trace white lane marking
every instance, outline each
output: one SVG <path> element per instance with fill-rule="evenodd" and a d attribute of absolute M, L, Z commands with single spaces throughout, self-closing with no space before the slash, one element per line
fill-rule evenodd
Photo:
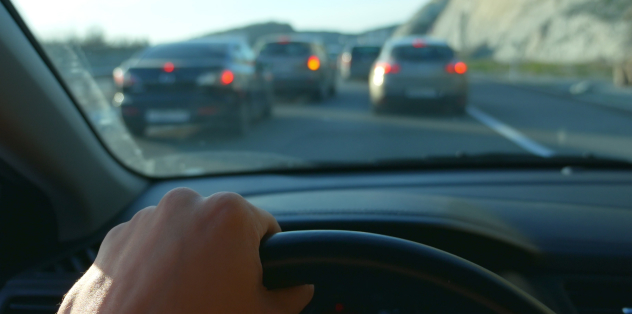
<path fill-rule="evenodd" d="M 541 157 L 550 157 L 554 155 L 554 151 L 532 140 L 517 130 L 502 122 L 485 113 L 476 107 L 468 106 L 466 110 L 468 114 L 482 123 L 531 153 Z"/>

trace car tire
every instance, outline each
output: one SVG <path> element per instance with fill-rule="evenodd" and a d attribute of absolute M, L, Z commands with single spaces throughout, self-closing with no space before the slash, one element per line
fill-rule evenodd
<path fill-rule="evenodd" d="M 237 134 L 242 135 L 246 135 L 249 133 L 252 120 L 251 117 L 251 112 L 250 107 L 247 103 L 243 103 L 240 107 L 240 109 L 237 118 L 236 130 Z"/>
<path fill-rule="evenodd" d="M 463 115 L 466 113 L 466 109 L 468 101 L 468 96 L 467 94 L 463 94 L 458 96 L 452 101 L 451 108 L 451 113 L 457 115 Z"/>
<path fill-rule="evenodd" d="M 613 81 L 614 85 L 622 87 L 625 86 L 632 84 L 632 82 L 629 80 L 625 70 L 625 65 L 619 65 L 619 64 L 614 66 L 613 73 Z"/>
<path fill-rule="evenodd" d="M 146 122 L 134 121 L 129 121 L 125 120 L 125 124 L 129 132 L 133 135 L 137 137 L 141 137 L 145 135 L 146 126 Z"/>
<path fill-rule="evenodd" d="M 264 119 L 270 118 L 272 116 L 273 106 L 276 101 L 275 100 L 275 94 L 270 90 L 264 93 L 264 97 L 266 97 L 266 101 L 265 106 L 263 110 L 262 117 Z"/>
<path fill-rule="evenodd" d="M 388 112 L 386 107 L 383 105 L 379 106 L 375 105 L 372 105 L 371 110 L 374 115 L 384 115 Z"/>
<path fill-rule="evenodd" d="M 270 101 L 268 101 L 263 110 L 262 117 L 263 119 L 267 119 L 271 117 L 272 115 L 272 102 Z"/>
<path fill-rule="evenodd" d="M 337 93 L 337 88 L 335 83 L 332 83 L 330 86 L 328 91 L 329 97 L 332 97 L 336 95 Z"/>
<path fill-rule="evenodd" d="M 312 97 L 313 101 L 317 102 L 321 102 L 325 100 L 327 97 L 328 92 L 327 87 L 321 86 L 317 89 L 318 90 L 313 91 Z"/>

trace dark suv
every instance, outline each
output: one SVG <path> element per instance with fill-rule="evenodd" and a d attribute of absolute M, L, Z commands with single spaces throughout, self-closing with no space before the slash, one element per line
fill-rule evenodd
<path fill-rule="evenodd" d="M 354 45 L 346 48 L 341 57 L 340 66 L 341 77 L 344 79 L 361 79 L 365 80 L 368 79 L 370 72 L 375 61 L 378 57 L 382 47 L 378 45 Z"/>
<path fill-rule="evenodd" d="M 164 44 L 151 47 L 114 70 L 113 77 L 118 90 L 114 98 L 114 106 L 120 106 L 122 116 L 130 132 L 136 135 L 143 135 L 147 125 L 166 124 L 195 124 L 216 125 L 230 128 L 242 134 L 248 132 L 251 122 L 257 117 L 265 117 L 271 115 L 271 76 L 255 66 L 253 53 L 244 40 L 231 38 L 217 38 Z"/>
<path fill-rule="evenodd" d="M 276 94 L 308 94 L 315 100 L 320 101 L 336 93 L 335 68 L 330 65 L 336 60 L 330 60 L 324 46 L 315 40 L 307 38 L 292 38 L 288 36 L 273 36 L 262 40 L 257 45 L 257 63 L 265 67 L 271 71 L 273 78 L 273 88 Z"/>

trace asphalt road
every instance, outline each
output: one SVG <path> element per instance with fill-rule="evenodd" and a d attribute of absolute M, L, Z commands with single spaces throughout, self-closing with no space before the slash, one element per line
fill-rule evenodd
<path fill-rule="evenodd" d="M 256 122 L 247 136 L 237 136 L 220 129 L 191 127 L 151 127 L 144 138 L 134 138 L 147 158 L 158 157 L 184 152 L 217 151 L 265 152 L 312 161 L 348 161 L 396 158 L 413 158 L 424 156 L 486 153 L 490 152 L 509 153 L 525 153 L 543 156 L 592 153 L 599 155 L 632 159 L 632 116 L 590 104 L 507 85 L 473 80 L 470 85 L 470 100 L 466 115 L 431 114 L 376 116 L 371 113 L 366 82 L 342 82 L 336 96 L 320 103 L 297 100 L 281 102 L 275 105 L 272 118 Z"/>

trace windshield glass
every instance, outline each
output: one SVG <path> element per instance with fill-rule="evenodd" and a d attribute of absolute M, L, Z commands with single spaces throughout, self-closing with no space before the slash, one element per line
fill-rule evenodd
<path fill-rule="evenodd" d="M 435 61 L 450 60 L 454 57 L 454 53 L 450 48 L 446 47 L 435 47 L 431 46 L 421 47 L 415 47 L 411 45 L 401 46 L 394 47 L 392 51 L 392 55 L 393 59 L 401 61 L 421 62 L 426 61 Z"/>
<path fill-rule="evenodd" d="M 478 156 L 491 162 L 529 162 L 531 157 L 544 163 L 559 156 L 632 161 L 632 0 L 476 0 L 356 0 L 308 2 L 283 0 L 237 0 L 218 4 L 212 1 L 120 0 L 10 0 L 2 3 L 13 5 L 67 90 L 108 150 L 120 163 L 148 177 L 164 177 L 330 167 L 337 165 L 368 165 L 375 167 L 441 158 L 456 166 L 467 163 L 467 157 Z"/>
<path fill-rule="evenodd" d="M 141 59 L 194 59 L 217 58 L 225 58 L 227 54 L 225 46 L 219 45 L 214 46 L 203 44 L 174 44 L 170 45 L 162 45 L 150 48 L 142 54 Z"/>
<path fill-rule="evenodd" d="M 264 45 L 260 52 L 260 56 L 279 56 L 281 57 L 296 56 L 300 57 L 310 55 L 310 50 L 309 45 L 304 43 L 269 43 Z"/>
<path fill-rule="evenodd" d="M 352 58 L 355 59 L 374 59 L 379 55 L 381 48 L 382 47 L 354 47 L 352 50 Z"/>

